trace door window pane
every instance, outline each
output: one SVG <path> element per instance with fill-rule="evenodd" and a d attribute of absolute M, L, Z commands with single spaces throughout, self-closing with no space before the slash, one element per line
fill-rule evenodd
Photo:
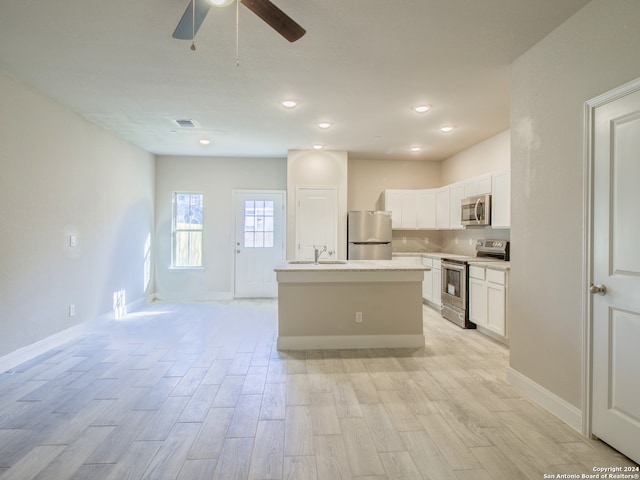
<path fill-rule="evenodd" d="M 261 200 L 246 200 L 244 208 L 244 248 L 272 248 L 274 240 L 274 202 Z"/>

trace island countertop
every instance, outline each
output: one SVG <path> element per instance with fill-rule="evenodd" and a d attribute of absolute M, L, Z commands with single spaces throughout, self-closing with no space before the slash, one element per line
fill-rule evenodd
<path fill-rule="evenodd" d="M 406 263 L 389 260 L 360 260 L 338 261 L 321 261 L 317 265 L 312 262 L 288 261 L 279 263 L 275 268 L 275 272 L 420 272 L 431 271 L 430 267 L 417 264 Z"/>

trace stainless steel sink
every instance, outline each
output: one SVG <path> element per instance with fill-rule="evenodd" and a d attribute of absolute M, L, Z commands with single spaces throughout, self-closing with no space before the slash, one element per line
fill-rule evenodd
<path fill-rule="evenodd" d="M 317 263 L 320 264 L 347 264 L 347 260 L 321 260 Z M 289 264 L 315 264 L 313 260 L 295 260 L 293 261 L 288 261 Z"/>

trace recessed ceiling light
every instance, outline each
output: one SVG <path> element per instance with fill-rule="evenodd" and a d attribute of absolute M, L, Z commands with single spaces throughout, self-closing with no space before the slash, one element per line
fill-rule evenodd
<path fill-rule="evenodd" d="M 203 138 L 204 139 L 200 139 L 199 142 L 202 145 L 208 145 L 212 142 L 209 139 Z"/>
<path fill-rule="evenodd" d="M 314 146 L 313 144 L 313 149 L 318 150 L 319 150 L 323 149 L 323 145 L 319 144 L 315 144 Z"/>
<path fill-rule="evenodd" d="M 414 111 L 418 113 L 424 113 L 428 112 L 431 108 L 431 106 L 426 104 L 422 104 L 415 107 L 414 106 Z"/>
<path fill-rule="evenodd" d="M 440 130 L 443 133 L 449 133 L 453 131 L 454 130 L 454 126 L 449 125 L 445 125 L 441 127 Z"/>
<path fill-rule="evenodd" d="M 412 146 L 410 149 L 411 151 L 416 153 L 421 151 L 422 149 L 422 147 L 420 146 Z"/>
<path fill-rule="evenodd" d="M 320 122 L 319 124 L 318 122 L 318 127 L 322 129 L 327 129 L 331 127 L 331 124 L 328 122 Z"/>
<path fill-rule="evenodd" d="M 290 99 L 286 99 L 281 102 L 282 106 L 288 109 L 291 109 L 297 106 L 297 101 Z"/>

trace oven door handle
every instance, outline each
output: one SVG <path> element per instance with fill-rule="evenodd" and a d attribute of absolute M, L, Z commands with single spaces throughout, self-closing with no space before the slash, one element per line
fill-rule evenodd
<path fill-rule="evenodd" d="M 463 271 L 464 271 L 465 267 L 464 265 L 451 264 L 443 262 L 442 264 L 442 268 L 447 268 L 452 270 Z"/>

